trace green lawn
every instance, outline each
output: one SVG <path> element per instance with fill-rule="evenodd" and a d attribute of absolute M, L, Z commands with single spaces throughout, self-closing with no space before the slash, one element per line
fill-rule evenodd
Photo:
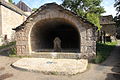
<path fill-rule="evenodd" d="M 113 50 L 117 43 L 118 42 L 106 42 L 105 44 L 101 43 L 97 43 L 96 46 L 96 52 L 97 54 L 95 59 L 94 60 L 95 63 L 100 63 L 106 60 L 110 54 L 112 50 Z"/>

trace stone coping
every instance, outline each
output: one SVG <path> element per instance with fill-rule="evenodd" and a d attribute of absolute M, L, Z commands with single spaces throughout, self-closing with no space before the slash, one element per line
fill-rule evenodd
<path fill-rule="evenodd" d="M 19 69 L 29 71 L 41 72 L 49 74 L 50 73 L 57 74 L 72 75 L 83 72 L 87 69 L 88 61 L 87 59 L 77 59 L 79 60 L 73 59 L 54 59 L 38 58 L 23 58 L 19 60 L 12 64 L 13 67 Z"/>
<path fill-rule="evenodd" d="M 82 53 L 74 53 L 70 52 L 72 53 L 68 52 L 34 52 L 36 53 L 32 53 L 31 56 L 31 57 L 38 58 L 49 58 L 62 59 L 76 59 L 80 58 L 81 54 Z"/>
<path fill-rule="evenodd" d="M 32 52 L 32 54 L 79 54 L 81 53 L 71 52 Z"/>

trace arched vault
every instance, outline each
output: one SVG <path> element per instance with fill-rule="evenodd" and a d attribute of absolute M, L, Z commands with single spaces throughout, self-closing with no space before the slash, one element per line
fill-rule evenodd
<path fill-rule="evenodd" d="M 76 53 L 80 54 L 80 56 L 87 58 L 95 55 L 96 46 L 95 37 L 95 28 L 93 24 L 92 24 L 88 21 L 70 11 L 65 9 L 59 5 L 58 5 L 54 3 L 50 3 L 42 6 L 36 11 L 29 16 L 23 24 L 13 30 L 16 30 L 16 40 L 17 54 L 20 55 L 29 55 L 33 54 L 37 52 L 53 52 L 54 50 L 54 44 L 53 42 L 56 37 L 60 37 L 59 38 L 61 41 L 61 48 L 60 52 L 68 52 L 66 53 L 74 52 L 74 55 L 78 54 Z"/>

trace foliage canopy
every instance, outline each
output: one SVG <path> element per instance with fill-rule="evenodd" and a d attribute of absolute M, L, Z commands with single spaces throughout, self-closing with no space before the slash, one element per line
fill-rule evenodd
<path fill-rule="evenodd" d="M 9 0 L 10 3 L 13 3 L 13 0 Z"/>
<path fill-rule="evenodd" d="M 38 8 L 33 8 L 32 11 L 36 11 L 37 9 Z"/>
<path fill-rule="evenodd" d="M 120 0 L 115 0 L 115 2 L 114 6 L 116 9 L 117 13 L 114 19 L 117 25 L 117 27 L 120 27 Z"/>
<path fill-rule="evenodd" d="M 101 27 L 99 21 L 99 16 L 103 13 L 105 12 L 103 7 L 99 5 L 101 4 L 100 3 L 103 1 L 99 0 L 63 0 L 63 1 L 62 5 L 66 8 L 67 8 L 76 13 L 78 14 L 76 15 L 83 16 L 81 17 L 85 18 L 96 26 L 100 28 Z"/>

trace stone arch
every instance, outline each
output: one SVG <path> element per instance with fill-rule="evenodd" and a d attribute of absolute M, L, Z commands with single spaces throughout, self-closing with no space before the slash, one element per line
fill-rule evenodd
<path fill-rule="evenodd" d="M 69 32 L 72 36 L 74 36 L 77 34 L 78 36 L 77 38 L 73 39 L 74 43 L 76 40 L 78 40 L 77 43 L 74 44 L 78 44 L 80 46 L 76 48 L 79 49 L 79 53 L 84 56 L 84 55 L 88 57 L 90 56 L 94 56 L 95 51 L 96 47 L 95 46 L 96 44 L 94 39 L 95 37 L 93 33 L 92 35 L 93 29 L 93 24 L 92 24 L 86 20 L 82 18 L 67 10 L 66 10 L 60 6 L 56 4 L 49 4 L 44 6 L 43 6 L 40 8 L 30 16 L 27 19 L 24 23 L 15 29 L 16 31 L 16 40 L 17 54 L 20 55 L 31 55 L 32 51 L 34 51 L 36 50 L 31 47 L 32 40 L 31 42 L 31 33 L 35 33 L 34 29 L 35 30 L 37 30 L 39 35 L 39 31 L 36 29 L 41 29 L 39 30 L 44 31 L 40 34 L 46 33 L 47 34 L 43 36 L 49 37 L 50 36 L 52 39 L 48 39 L 51 43 L 53 40 L 53 38 L 55 35 L 54 36 L 50 35 L 47 35 L 49 31 L 49 29 L 56 33 L 56 30 L 66 30 L 66 31 L 63 31 L 66 35 L 62 35 L 62 37 L 61 39 L 64 37 L 67 37 L 65 40 L 62 40 L 66 44 L 68 45 L 67 39 L 67 38 L 69 39 L 72 37 L 69 35 L 70 37 L 67 36 L 67 32 L 68 34 Z M 52 23 L 55 25 L 59 24 L 58 25 L 57 29 L 56 29 L 54 25 L 53 28 L 49 27 L 48 27 L 48 23 L 51 25 L 53 25 L 50 23 Z M 75 48 L 77 46 L 73 44 L 71 45 L 75 47 L 70 47 L 70 49 Z M 39 28 L 37 27 L 43 26 L 42 25 L 46 27 L 48 28 Z M 67 30 L 73 30 L 73 32 L 75 34 L 71 34 L 72 32 Z M 48 48 L 51 48 L 51 45 L 47 45 Z M 64 27 L 60 27 L 60 25 L 66 26 Z M 67 46 L 63 48 L 69 48 L 69 46 Z M 44 40 L 46 41 L 47 39 L 42 39 Z M 71 39 L 70 43 L 72 43 L 72 41 Z M 42 48 L 44 48 L 42 43 Z M 36 39 L 40 39 L 41 38 L 36 38 Z M 39 49 L 41 48 L 39 47 L 38 47 Z M 75 53 L 74 56 L 76 55 Z M 46 24 L 47 26 L 45 26 Z M 40 37 L 42 38 L 44 37 Z M 34 46 L 33 44 L 32 46 Z M 39 26 L 36 26 L 37 25 Z M 66 27 L 67 26 L 69 27 Z M 36 49 L 37 51 L 37 48 Z"/>
<path fill-rule="evenodd" d="M 30 39 L 31 49 L 33 51 L 54 51 L 53 48 L 53 41 L 55 37 L 59 37 L 60 38 L 62 42 L 61 46 L 62 48 L 62 52 L 66 51 L 67 52 L 80 52 L 80 34 L 78 30 L 75 25 L 71 22 L 63 18 L 52 18 L 50 19 L 46 19 L 38 21 L 32 28 L 31 32 L 30 33 L 30 37 L 29 35 Z"/>
<path fill-rule="evenodd" d="M 31 19 L 30 17 L 28 20 L 29 21 L 31 21 L 29 23 L 26 24 L 27 28 L 26 26 L 26 31 L 28 35 L 28 43 L 29 47 L 28 45 L 29 49 L 29 53 L 33 53 L 31 52 L 32 50 L 31 45 L 30 36 L 32 29 L 36 23 L 39 23 L 37 22 L 49 19 L 53 19 L 57 18 L 58 20 L 58 18 L 63 20 L 64 21 L 68 21 L 68 23 L 73 24 L 71 25 L 75 25 L 74 26 L 77 30 L 80 35 L 80 33 L 83 34 L 85 33 L 81 33 L 85 30 L 85 27 L 83 27 L 82 22 L 81 20 L 74 15 L 72 14 L 68 14 L 65 12 L 61 12 L 55 9 L 55 12 L 54 10 L 47 13 L 45 13 L 44 12 L 42 13 L 42 12 L 38 14 L 36 17 L 32 18 L 32 19 L 33 20 L 32 21 L 29 20 Z M 78 52 L 81 52 L 81 48 L 80 51 Z M 80 40 L 82 40 L 81 37 Z M 44 16 L 43 14 L 44 13 Z"/>

